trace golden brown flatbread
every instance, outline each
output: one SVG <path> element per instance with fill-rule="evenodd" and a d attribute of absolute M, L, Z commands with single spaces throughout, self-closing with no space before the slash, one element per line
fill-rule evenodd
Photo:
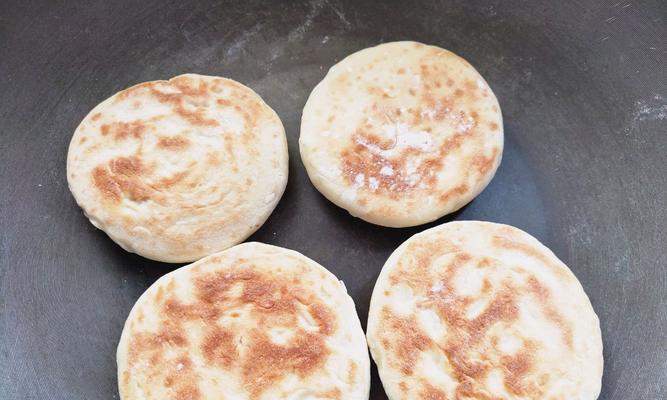
<path fill-rule="evenodd" d="M 275 112 L 252 90 L 232 80 L 216 77 L 187 74 L 165 81 L 146 82 L 121 91 L 94 108 L 76 129 L 69 148 L 67 167 L 68 184 L 76 200 L 92 223 L 107 233 L 114 241 L 127 250 L 155 260 L 170 262 L 193 261 L 241 242 L 262 225 L 280 200 L 286 184 L 288 173 L 288 158 L 286 138 L 282 124 Z"/>
<path fill-rule="evenodd" d="M 527 233 L 506 225 L 473 221 L 463 221 L 444 224 L 415 235 L 400 246 L 386 262 L 375 286 L 370 305 L 367 334 L 370 350 L 390 400 L 473 399 L 567 399 L 594 400 L 599 395 L 603 368 L 602 342 L 598 318 L 576 277 L 552 252 Z"/>
<path fill-rule="evenodd" d="M 368 400 L 370 381 L 369 358 L 364 335 L 352 299 L 348 296 L 344 284 L 322 266 L 294 251 L 258 243 L 244 243 L 167 274 L 150 287 L 139 299 L 127 319 L 117 351 L 119 390 L 122 400 L 182 400 L 186 399 L 263 400 L 291 399 Z"/>
<path fill-rule="evenodd" d="M 503 129 L 502 116 L 496 97 L 486 82 L 474 68 L 463 59 L 447 50 L 414 42 L 393 42 L 362 50 L 347 57 L 333 67 L 312 92 L 304 108 L 299 142 L 302 159 L 312 182 L 324 196 L 353 215 L 376 224 L 393 227 L 413 226 L 429 222 L 458 209 L 470 201 L 487 186 L 500 163 L 503 147 Z"/>

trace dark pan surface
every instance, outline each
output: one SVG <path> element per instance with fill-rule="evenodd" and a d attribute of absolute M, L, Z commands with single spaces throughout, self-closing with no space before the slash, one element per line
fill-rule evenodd
<path fill-rule="evenodd" d="M 601 400 L 667 399 L 667 110 L 665 1 L 517 1 L 377 2 L 246 2 L 70 1 L 4 1 L 0 5 L 0 399 L 117 399 L 115 351 L 124 320 L 137 297 L 161 275 L 177 267 L 150 261 L 123 251 L 87 221 L 69 193 L 65 175 L 65 153 L 74 128 L 92 107 L 117 91 L 144 80 L 164 79 L 186 72 L 226 76 L 241 81 L 259 92 L 281 117 L 288 133 L 291 159 L 288 189 L 272 217 L 251 239 L 296 249 L 324 265 L 346 282 L 364 325 L 371 291 L 384 260 L 403 240 L 427 227 L 388 229 L 364 223 L 326 201 L 310 184 L 298 154 L 299 115 L 310 91 L 332 64 L 351 52 L 386 41 L 412 39 L 449 48 L 474 64 L 496 92 L 504 113 L 506 141 L 503 163 L 489 187 L 467 207 L 437 223 L 457 219 L 480 219 L 513 224 L 538 237 L 568 264 L 581 281 L 599 315 L 603 331 L 605 368 Z M 371 399 L 386 399 L 374 370 Z"/>

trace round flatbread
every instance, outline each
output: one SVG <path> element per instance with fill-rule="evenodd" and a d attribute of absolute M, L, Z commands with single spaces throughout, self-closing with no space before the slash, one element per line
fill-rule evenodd
<path fill-rule="evenodd" d="M 566 399 L 595 400 L 600 392 L 603 363 L 601 334 L 598 319 L 580 283 L 568 268 L 551 251 L 525 232 L 506 225 L 472 221 L 446 223 L 415 235 L 400 246 L 388 259 L 378 279 L 371 300 L 368 323 L 368 343 L 389 399 L 481 399 Z"/>
<path fill-rule="evenodd" d="M 78 126 L 70 144 L 67 162 L 67 174 L 69 186 L 76 200 L 92 223 L 104 231 L 123 248 L 151 259 L 168 262 L 182 262 L 193 261 L 241 242 L 262 225 L 276 206 L 285 188 L 288 174 L 288 156 L 285 132 L 279 117 L 255 92 L 237 82 L 224 78 L 187 74 L 165 81 L 155 81 L 139 84 L 116 94 L 95 107 Z"/>
<path fill-rule="evenodd" d="M 503 146 L 503 128 L 501 111 L 493 92 L 477 71 L 463 59 L 444 49 L 413 42 L 393 42 L 362 50 L 347 57 L 333 67 L 312 92 L 304 108 L 299 142 L 302 159 L 312 182 L 324 196 L 353 215 L 375 224 L 392 227 L 414 226 L 432 221 L 465 205 L 484 189 L 493 176 L 500 162 Z"/>
<path fill-rule="evenodd" d="M 124 400 L 149 400 L 218 399 L 251 400 L 300 399 L 368 400 L 370 383 L 369 358 L 364 335 L 352 299 L 348 296 L 344 284 L 325 268 L 297 252 L 259 243 L 245 243 L 205 258 L 162 277 L 141 296 L 131 311 L 123 330 L 117 353 L 120 398 Z"/>

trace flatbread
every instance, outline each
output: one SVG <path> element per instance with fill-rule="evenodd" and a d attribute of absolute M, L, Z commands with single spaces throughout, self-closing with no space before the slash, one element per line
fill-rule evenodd
<path fill-rule="evenodd" d="M 576 277 L 552 252 L 527 233 L 506 225 L 473 221 L 463 221 L 444 224 L 415 235 L 400 246 L 388 259 L 378 279 L 371 300 L 368 323 L 368 343 L 389 400 L 408 399 L 565 399 L 594 400 L 599 396 L 603 366 L 602 343 L 598 318 Z"/>
<path fill-rule="evenodd" d="M 352 299 L 348 296 L 344 284 L 323 267 L 297 252 L 259 243 L 244 243 L 163 276 L 141 296 L 130 313 L 122 333 L 117 353 L 119 389 L 121 400 L 181 400 L 185 399 L 256 400 L 297 399 L 368 400 L 370 381 L 369 358 L 365 339 Z"/>
<path fill-rule="evenodd" d="M 92 224 L 106 232 L 114 241 L 127 250 L 155 260 L 170 262 L 184 262 L 193 261 L 241 242 L 262 225 L 274 209 L 283 194 L 288 175 L 288 157 L 285 133 L 279 117 L 255 92 L 239 83 L 225 78 L 187 74 L 165 81 L 155 81 L 139 84 L 116 94 L 95 107 L 78 126 L 70 144 L 67 163 L 67 176 L 70 189 Z"/>
<path fill-rule="evenodd" d="M 393 42 L 362 50 L 347 57 L 334 66 L 312 92 L 304 108 L 299 142 L 302 159 L 313 184 L 327 198 L 353 215 L 375 224 L 392 227 L 413 226 L 429 222 L 458 209 L 473 199 L 488 185 L 500 162 L 503 148 L 503 126 L 501 112 L 494 93 L 478 72 L 463 59 L 447 50 L 414 42 Z"/>

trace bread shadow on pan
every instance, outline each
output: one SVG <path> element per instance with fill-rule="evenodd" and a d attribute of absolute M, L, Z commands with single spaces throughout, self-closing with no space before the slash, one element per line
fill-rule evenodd
<path fill-rule="evenodd" d="M 148 286 L 165 274 L 190 263 L 166 263 L 145 258 L 137 254 L 126 251 L 112 240 L 102 231 L 98 229 L 95 233 L 103 243 L 103 253 L 109 260 L 110 267 L 117 269 L 121 276 L 132 276 L 135 281 L 144 281 Z"/>
<path fill-rule="evenodd" d="M 402 243 L 415 234 L 435 226 L 456 220 L 461 213 L 465 210 L 472 201 L 453 213 L 448 214 L 434 221 L 424 224 L 411 227 L 399 228 L 386 227 L 370 223 L 349 214 L 347 210 L 339 207 L 324 197 L 320 193 L 317 197 L 322 210 L 327 215 L 327 219 L 337 226 L 334 229 L 348 232 L 354 236 L 354 240 L 360 242 L 359 246 L 370 247 L 372 251 L 381 253 L 392 252 Z"/>

